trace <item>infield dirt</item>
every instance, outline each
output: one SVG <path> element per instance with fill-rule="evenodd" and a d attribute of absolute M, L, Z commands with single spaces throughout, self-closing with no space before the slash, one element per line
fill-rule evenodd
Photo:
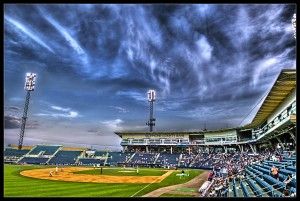
<path fill-rule="evenodd" d="M 82 182 L 103 183 L 159 183 L 164 179 L 170 175 L 175 170 L 170 170 L 166 171 L 166 173 L 160 176 L 122 176 L 100 175 L 78 174 L 74 174 L 74 172 L 93 169 L 94 168 L 78 167 L 67 167 L 62 169 L 64 170 L 62 172 L 59 168 L 59 170 L 57 174 L 55 172 L 55 168 L 36 169 L 30 170 L 26 170 L 19 173 L 23 176 L 40 179 L 51 180 L 61 181 L 76 182 Z M 50 176 L 50 171 L 53 171 L 53 176 Z"/>

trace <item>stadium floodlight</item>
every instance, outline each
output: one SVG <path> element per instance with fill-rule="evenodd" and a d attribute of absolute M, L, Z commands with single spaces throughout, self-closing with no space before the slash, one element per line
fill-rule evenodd
<path fill-rule="evenodd" d="M 24 89 L 27 91 L 34 91 L 35 84 L 36 78 L 36 74 L 32 73 L 26 73 L 25 81 L 25 85 Z"/>
<path fill-rule="evenodd" d="M 155 122 L 156 120 L 153 116 L 153 104 L 156 99 L 156 94 L 155 90 L 149 90 L 147 94 L 148 96 L 148 100 L 150 104 L 150 116 L 149 121 L 145 124 L 148 125 L 150 128 L 150 132 L 154 131 L 153 130 L 153 126 L 155 126 Z"/>
<path fill-rule="evenodd" d="M 22 148 L 23 141 L 25 128 L 26 124 L 27 114 L 30 97 L 30 92 L 33 91 L 34 91 L 36 79 L 36 74 L 32 73 L 26 73 L 25 82 L 25 86 L 24 88 L 27 92 L 25 101 L 24 110 L 22 118 L 21 130 L 19 135 L 19 139 L 18 148 L 20 151 Z"/>
<path fill-rule="evenodd" d="M 156 99 L 156 94 L 155 90 L 149 90 L 148 93 L 148 100 L 149 102 L 157 100 Z"/>
<path fill-rule="evenodd" d="M 292 20 L 291 20 L 294 32 L 294 37 L 296 40 L 296 12 L 293 16 Z"/>

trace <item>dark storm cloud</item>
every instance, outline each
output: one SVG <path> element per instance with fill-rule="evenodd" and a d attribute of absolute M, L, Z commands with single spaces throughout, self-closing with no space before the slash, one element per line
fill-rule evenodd
<path fill-rule="evenodd" d="M 146 93 L 151 87 L 157 91 L 156 112 L 157 130 L 171 129 L 170 116 L 177 120 L 174 129 L 183 130 L 202 128 L 206 120 L 209 129 L 227 126 L 237 127 L 249 111 L 270 89 L 280 71 L 285 68 L 296 68 L 296 46 L 291 23 L 291 18 L 295 11 L 295 5 L 274 4 L 228 5 L 201 4 L 177 5 L 63 5 L 48 4 L 38 5 L 5 5 L 4 21 L 5 91 L 6 105 L 15 105 L 19 107 L 25 95 L 23 89 L 25 72 L 32 71 L 38 74 L 36 91 L 32 95 L 31 118 L 38 121 L 40 127 L 57 122 L 58 118 L 68 126 L 75 122 L 91 122 L 91 125 L 82 125 L 82 130 L 71 134 L 78 136 L 87 132 L 86 140 L 92 142 L 91 135 L 98 132 L 105 135 L 111 134 L 114 129 L 145 130 L 144 122 L 148 119 Z M 70 109 L 70 111 L 52 111 L 51 106 Z M 250 122 L 258 107 L 247 117 L 243 124 Z M 67 135 L 61 126 L 61 131 L 57 130 L 55 135 Z M 208 120 L 219 124 L 209 124 Z M 43 105 L 41 101 L 48 102 Z M 16 99 L 21 100 L 16 104 Z"/>
<path fill-rule="evenodd" d="M 20 118 L 13 116 L 4 116 L 4 128 L 6 129 L 10 129 L 19 128 L 21 124 L 21 118 Z"/>

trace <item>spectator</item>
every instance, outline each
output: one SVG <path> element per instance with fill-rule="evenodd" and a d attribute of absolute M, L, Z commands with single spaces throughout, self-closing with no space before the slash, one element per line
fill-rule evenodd
<path fill-rule="evenodd" d="M 291 174 L 288 174 L 287 178 L 284 180 L 284 182 L 286 185 L 285 189 L 288 189 L 288 191 L 291 187 L 291 183 L 292 179 L 293 179 Z"/>
<path fill-rule="evenodd" d="M 283 192 L 282 197 L 290 197 L 290 193 L 288 189 L 285 189 Z"/>
<path fill-rule="evenodd" d="M 279 169 L 277 168 L 273 165 L 271 168 L 271 174 L 275 179 L 279 180 Z"/>
<path fill-rule="evenodd" d="M 214 176 L 214 172 L 212 171 L 211 170 L 208 176 L 208 181 L 212 181 L 212 180 Z"/>

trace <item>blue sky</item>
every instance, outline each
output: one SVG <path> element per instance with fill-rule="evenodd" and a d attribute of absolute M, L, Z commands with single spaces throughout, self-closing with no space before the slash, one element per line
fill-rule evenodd
<path fill-rule="evenodd" d="M 24 144 L 47 143 L 117 149 L 121 139 L 112 133 L 120 130 L 148 131 L 146 124 L 148 113 L 147 91 L 154 88 L 157 92 L 157 99 L 155 103 L 156 131 L 177 131 L 200 130 L 206 125 L 207 129 L 216 129 L 228 127 L 235 127 L 250 123 L 260 105 L 249 115 L 247 114 L 271 88 L 281 69 L 287 68 L 296 69 L 295 41 L 291 21 L 295 9 L 294 5 L 275 4 L 207 5 L 203 4 L 157 5 L 114 5 L 81 4 L 67 5 L 61 4 L 23 5 L 6 4 L 4 10 L 4 64 L 5 144 L 17 143 L 25 95 L 24 86 L 25 72 L 33 72 L 37 74 L 36 90 L 32 94 L 29 109 L 27 128 L 25 134 Z"/>

